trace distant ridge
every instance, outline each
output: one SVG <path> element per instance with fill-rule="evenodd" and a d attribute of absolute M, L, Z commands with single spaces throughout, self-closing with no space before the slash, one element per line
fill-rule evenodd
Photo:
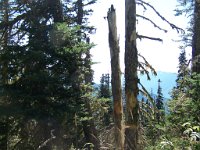
<path fill-rule="evenodd" d="M 161 85 L 163 96 L 166 100 L 170 98 L 170 93 L 173 88 L 176 84 L 177 74 L 175 73 L 166 72 L 158 71 L 157 74 L 157 76 L 154 76 L 151 72 L 150 75 L 151 80 L 147 80 L 147 79 L 146 75 L 142 75 L 140 74 L 138 75 L 139 79 L 142 84 L 150 94 L 155 95 L 157 94 L 158 84 L 158 79 L 162 80 L 161 81 L 160 85 Z M 99 83 L 94 83 L 94 87 L 97 88 L 99 87 Z M 122 75 L 122 86 L 124 86 L 124 75 Z"/>
<path fill-rule="evenodd" d="M 169 99 L 170 97 L 170 93 L 173 88 L 176 84 L 177 75 L 176 73 L 164 72 L 158 71 L 157 74 L 157 76 L 154 76 L 154 75 L 150 73 L 150 76 L 151 80 L 147 80 L 147 79 L 146 75 L 140 75 L 139 73 L 139 77 L 140 81 L 147 90 L 151 93 L 156 95 L 157 94 L 158 84 L 158 79 L 162 80 L 161 81 L 160 85 L 161 85 L 163 96 L 164 98 Z"/>

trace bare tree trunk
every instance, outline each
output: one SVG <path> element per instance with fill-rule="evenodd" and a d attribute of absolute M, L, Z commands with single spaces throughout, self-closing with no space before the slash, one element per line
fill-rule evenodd
<path fill-rule="evenodd" d="M 136 4 L 135 0 L 125 0 L 125 52 L 125 85 L 126 105 L 126 118 L 125 139 L 125 149 L 130 150 L 138 150 L 139 148 L 138 140 L 139 126 L 139 111 L 138 113 L 139 108 L 139 104 L 137 99 L 138 91 L 138 78 L 137 74 L 138 58 L 138 54 L 136 44 Z"/>
<path fill-rule="evenodd" d="M 119 53 L 120 47 L 119 49 L 119 44 L 117 36 L 116 17 L 115 9 L 114 8 L 112 4 L 111 7 L 108 12 L 107 16 L 108 20 L 109 32 L 109 44 L 110 48 L 111 64 L 112 75 L 111 76 L 112 92 L 114 104 L 114 109 L 113 114 L 114 112 L 115 131 L 115 148 L 121 150 L 125 149 L 124 148 L 124 142 L 123 123 L 122 125 L 123 119 L 123 109 L 122 100 L 121 81 L 121 75 L 119 57 Z"/>
<path fill-rule="evenodd" d="M 194 17 L 194 24 L 193 33 L 192 54 L 192 72 L 200 73 L 200 0 L 195 0 L 195 4 Z"/>

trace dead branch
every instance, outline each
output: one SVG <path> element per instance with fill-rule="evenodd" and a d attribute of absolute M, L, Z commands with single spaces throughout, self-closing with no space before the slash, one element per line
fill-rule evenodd
<path fill-rule="evenodd" d="M 164 41 L 160 38 L 151 37 L 137 34 L 137 38 L 139 38 L 141 40 L 145 38 L 146 39 L 148 39 L 162 42 Z"/>
<path fill-rule="evenodd" d="M 43 147 L 47 145 L 47 143 L 51 142 L 52 140 L 56 138 L 56 136 L 52 133 L 56 130 L 51 130 L 51 137 L 50 138 L 46 140 L 38 146 L 37 150 L 39 150 Z"/>
<path fill-rule="evenodd" d="M 145 5 L 151 8 L 158 16 L 159 17 L 164 21 L 170 25 L 172 29 L 175 29 L 179 34 L 179 32 L 184 33 L 186 32 L 181 28 L 177 27 L 177 26 L 170 22 L 157 11 L 152 5 L 148 3 L 143 1 L 144 0 L 137 0 L 137 3 L 142 3 L 139 5 L 143 4 L 141 5 Z"/>
<path fill-rule="evenodd" d="M 154 27 L 158 28 L 160 30 L 164 31 L 166 34 L 167 30 L 162 28 L 159 26 L 154 22 L 150 19 L 144 16 L 137 14 L 136 15 L 136 16 L 141 18 L 145 20 L 150 22 L 150 23 L 154 25 Z"/>
<path fill-rule="evenodd" d="M 146 65 L 146 67 L 150 68 L 150 69 L 155 76 L 157 75 L 157 72 L 156 71 L 145 58 L 145 57 L 140 54 L 138 54 L 139 58 L 140 56 L 144 61 Z"/>

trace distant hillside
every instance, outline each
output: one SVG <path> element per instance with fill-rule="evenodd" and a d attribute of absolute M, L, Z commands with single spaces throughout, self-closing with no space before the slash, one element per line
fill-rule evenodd
<path fill-rule="evenodd" d="M 161 86 L 163 95 L 165 99 L 169 99 L 170 98 L 170 94 L 169 94 L 174 86 L 176 85 L 176 81 L 175 81 L 177 77 L 177 74 L 176 73 L 162 72 L 158 71 L 160 72 L 157 72 L 157 76 L 155 76 L 151 74 L 150 73 L 151 80 L 147 80 L 147 79 L 146 75 L 140 75 L 139 73 L 139 77 L 140 81 L 143 85 L 149 92 L 150 93 L 154 95 L 158 94 L 157 93 L 158 85 L 158 79 L 162 80 L 161 81 Z M 94 86 L 96 88 L 100 87 L 98 86 L 100 85 L 95 83 Z M 123 75 L 122 77 L 122 85 L 124 85 L 123 82 L 124 82 Z"/>
<path fill-rule="evenodd" d="M 140 81 L 150 93 L 157 94 L 158 84 L 158 79 L 162 80 L 161 81 L 160 85 L 161 85 L 163 96 L 168 99 L 169 97 L 170 99 L 170 93 L 172 89 L 176 84 L 177 73 L 176 75 L 176 73 L 162 72 L 157 72 L 157 76 L 153 76 L 152 74 L 150 75 L 151 79 L 152 80 L 147 80 L 147 79 L 146 75 L 139 75 Z"/>

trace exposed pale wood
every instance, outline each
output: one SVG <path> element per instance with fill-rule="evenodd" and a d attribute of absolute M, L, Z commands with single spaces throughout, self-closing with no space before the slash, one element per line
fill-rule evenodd
<path fill-rule="evenodd" d="M 114 105 L 114 109 L 113 114 L 114 112 L 115 131 L 115 149 L 119 150 L 123 150 L 124 148 L 124 144 L 123 117 L 123 110 L 122 99 L 121 80 L 121 73 L 120 68 L 119 53 L 120 49 L 119 46 L 119 42 L 117 36 L 116 16 L 116 13 L 114 8 L 112 4 L 111 7 L 108 12 L 107 16 L 108 20 L 109 34 L 109 43 L 110 49 L 111 65 L 111 69 L 112 73 L 111 76 L 112 92 Z"/>
<path fill-rule="evenodd" d="M 138 53 L 136 43 L 137 34 L 136 33 L 136 4 L 135 0 L 125 0 L 125 52 L 125 85 L 126 105 L 126 118 L 125 139 L 125 149 L 130 150 L 139 150 L 138 138 L 139 122 L 139 114 L 138 109 L 139 111 L 139 105 L 137 97 L 138 93 L 138 78 L 137 74 L 138 60 Z"/>

